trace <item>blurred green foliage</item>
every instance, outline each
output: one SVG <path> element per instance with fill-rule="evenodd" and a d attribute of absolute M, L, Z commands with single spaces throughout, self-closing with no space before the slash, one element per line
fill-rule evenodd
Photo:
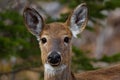
<path fill-rule="evenodd" d="M 70 6 L 68 7 L 72 9 L 73 9 L 81 3 L 86 3 L 88 7 L 89 13 L 89 15 L 88 16 L 91 21 L 96 22 L 95 18 L 100 19 L 104 18 L 107 16 L 103 14 L 102 13 L 103 10 L 107 10 L 107 11 L 115 9 L 116 7 L 120 7 L 120 1 L 118 0 L 60 0 L 59 2 L 62 4 Z M 67 18 L 69 13 L 65 14 L 62 14 L 60 19 L 54 20 L 50 18 L 49 19 L 47 22 L 60 21 L 64 22 Z M 89 28 L 87 26 L 88 30 Z M 92 29 L 90 29 L 90 30 L 94 30 Z M 57 0 L 53 0 L 55 1 Z"/>
<path fill-rule="evenodd" d="M 22 16 L 17 12 L 10 10 L 6 10 L 8 11 L 2 12 L 0 14 L 0 59 L 5 58 L 10 58 L 11 56 L 22 57 L 20 58 L 25 58 L 35 55 L 33 56 L 37 55 L 36 56 L 40 55 L 40 52 L 37 42 L 33 36 L 29 34 L 29 33 L 26 29 L 25 25 L 24 25 Z"/>
<path fill-rule="evenodd" d="M 118 62 L 120 61 L 120 53 L 116 53 L 118 54 L 114 54 L 113 56 L 104 56 L 99 60 L 101 61 L 108 62 L 106 63 Z"/>
<path fill-rule="evenodd" d="M 74 53 L 74 55 L 72 59 L 72 63 L 73 61 L 72 66 L 74 66 L 74 71 L 81 70 L 94 70 L 95 69 L 90 62 L 93 60 L 91 59 L 85 55 L 85 53 L 81 50 L 73 46 L 72 49 Z"/>
<path fill-rule="evenodd" d="M 73 9 L 74 8 L 81 3 L 86 3 L 88 7 L 89 11 L 89 16 L 90 20 L 92 18 L 104 18 L 104 15 L 100 12 L 103 10 L 111 10 L 117 8 L 115 7 L 120 7 L 120 1 L 118 0 L 61 0 L 59 1 L 63 4 L 66 4 L 71 8 Z"/>

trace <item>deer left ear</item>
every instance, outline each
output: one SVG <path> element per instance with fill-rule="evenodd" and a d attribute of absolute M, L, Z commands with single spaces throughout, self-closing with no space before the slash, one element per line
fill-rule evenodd
<path fill-rule="evenodd" d="M 83 31 L 87 23 L 88 11 L 87 7 L 85 3 L 83 3 L 81 4 L 75 8 L 71 16 L 68 18 L 67 23 L 70 27 L 70 29 L 74 37 L 78 37 L 76 36 Z"/>
<path fill-rule="evenodd" d="M 34 9 L 30 7 L 26 7 L 24 10 L 23 15 L 25 23 L 26 26 L 29 31 L 30 32 L 37 37 L 39 36 L 44 26 L 44 22 L 42 16 Z"/>

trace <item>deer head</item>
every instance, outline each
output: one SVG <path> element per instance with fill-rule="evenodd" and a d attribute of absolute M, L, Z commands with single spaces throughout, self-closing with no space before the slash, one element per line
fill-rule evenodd
<path fill-rule="evenodd" d="M 77 34 L 81 33 L 84 29 L 86 25 L 87 21 L 87 17 L 88 11 L 85 3 L 82 4 L 78 6 L 73 10 L 71 14 L 68 18 L 65 23 L 56 22 L 48 24 L 46 24 L 42 17 L 35 9 L 28 7 L 24 9 L 24 13 L 23 14 L 25 22 L 27 28 L 33 35 L 37 37 L 40 46 L 41 52 L 42 63 L 44 64 L 46 72 L 48 69 L 49 71 L 55 68 L 58 72 L 63 70 L 69 66 L 70 66 L 71 58 L 71 41 L 73 36 L 76 37 L 77 37 Z"/>

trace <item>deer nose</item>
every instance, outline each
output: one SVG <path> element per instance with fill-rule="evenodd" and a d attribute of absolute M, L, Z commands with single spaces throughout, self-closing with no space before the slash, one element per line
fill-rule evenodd
<path fill-rule="evenodd" d="M 53 51 L 53 53 L 52 51 L 48 57 L 48 64 L 49 62 L 51 66 L 58 66 L 59 65 L 61 61 L 61 57 L 60 54 L 59 54 L 55 51 Z"/>

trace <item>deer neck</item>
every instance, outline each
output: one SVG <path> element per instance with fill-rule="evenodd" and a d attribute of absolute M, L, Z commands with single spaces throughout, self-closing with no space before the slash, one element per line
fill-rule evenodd
<path fill-rule="evenodd" d="M 74 77 L 71 72 L 70 67 L 71 66 L 62 65 L 59 67 L 54 68 L 49 65 L 50 64 L 45 64 L 45 69 L 44 76 L 44 80 L 75 80 Z"/>

